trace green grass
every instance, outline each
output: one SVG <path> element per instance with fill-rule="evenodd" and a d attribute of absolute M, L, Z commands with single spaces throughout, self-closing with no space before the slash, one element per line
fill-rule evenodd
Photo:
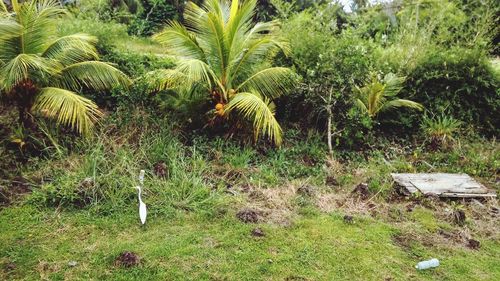
<path fill-rule="evenodd" d="M 72 149 L 65 149 L 59 154 L 48 144 L 40 158 L 31 157 L 27 165 L 18 165 L 16 171 L 36 186 L 32 194 L 7 207 L 0 207 L 0 280 L 331 280 L 500 280 L 500 243 L 497 218 L 489 215 L 491 207 L 497 206 L 497 201 L 487 203 L 482 209 L 471 203 L 434 202 L 426 198 L 416 198 L 391 200 L 392 185 L 389 172 L 468 172 L 489 186 L 498 189 L 494 172 L 498 170 L 499 147 L 496 141 L 475 140 L 465 141 L 450 151 L 430 152 L 418 147 L 407 153 L 382 151 L 376 151 L 350 158 L 338 158 L 338 163 L 327 164 L 325 146 L 318 136 L 290 138 L 282 149 L 262 151 L 219 138 L 206 139 L 202 137 L 186 142 L 167 121 L 140 111 L 127 111 L 126 115 L 110 115 L 94 138 L 86 141 L 59 138 L 61 148 L 69 141 Z M 143 228 L 139 224 L 135 189 L 130 188 L 137 183 L 137 174 L 140 169 L 146 169 L 146 185 L 144 197 L 149 213 L 147 225 Z M 261 222 L 257 225 L 240 223 L 235 214 L 242 207 L 257 208 L 263 212 Z M 123 251 L 133 251 L 143 259 L 139 267 L 123 268 L 114 264 L 115 258 Z M 375 213 L 370 213 L 368 204 L 353 198 L 351 191 L 360 181 L 368 184 Z M 467 249 L 466 239 L 443 238 L 442 231 L 455 235 L 462 233 L 481 242 L 480 250 Z M 414 267 L 417 262 L 434 257 L 440 259 L 442 265 L 436 269 L 419 272 Z M 465 226 L 456 225 L 447 213 L 458 206 L 468 215 Z M 160 161 L 166 163 L 168 174 L 165 179 L 154 174 L 155 164 Z M 251 237 L 253 227 L 261 227 L 267 236 L 259 238 Z M 335 177 L 340 185 L 334 187 L 325 185 L 326 175 Z M 299 194 L 297 189 L 305 186 L 314 191 L 309 195 Z M 344 223 L 344 214 L 355 216 L 353 224 Z M 88 186 L 82 185 L 82 179 L 94 178 L 94 183 Z M 5 157 L 5 167 L 17 160 Z M 68 266 L 69 261 L 78 261 L 77 267 Z M 417 204 L 411 212 L 407 210 L 408 204 Z M 249 186 L 251 191 L 241 191 Z"/>
<path fill-rule="evenodd" d="M 39 210 L 27 205 L 22 207 L 13 207 L 2 210 L 0 214 L 0 246 L 1 260 L 4 264 L 8 261 L 17 264 L 13 271 L 0 273 L 0 277 L 11 280 L 17 279 L 36 280 L 43 278 L 54 280 L 254 280 L 302 280 L 383 280 L 388 277 L 394 280 L 498 280 L 500 275 L 497 265 L 500 252 L 497 243 L 485 241 L 481 251 L 459 249 L 448 251 L 442 251 L 415 246 L 422 259 L 433 257 L 441 259 L 442 264 L 439 268 L 418 273 L 413 267 L 419 260 L 403 249 L 394 244 L 392 238 L 396 231 L 393 226 L 370 219 L 362 219 L 351 225 L 345 224 L 339 215 L 323 215 L 299 218 L 289 227 L 261 224 L 267 236 L 259 238 L 251 237 L 250 232 L 255 226 L 239 222 L 231 215 L 208 220 L 193 214 L 184 214 L 169 220 L 159 216 L 149 218 L 145 228 L 139 225 L 134 206 L 127 207 L 123 214 L 112 216 L 96 216 L 86 211 L 62 212 L 53 209 Z M 133 251 L 143 259 L 138 267 L 127 269 L 114 265 L 114 258 L 124 251 Z M 68 261 L 78 261 L 75 267 L 68 266 Z"/>

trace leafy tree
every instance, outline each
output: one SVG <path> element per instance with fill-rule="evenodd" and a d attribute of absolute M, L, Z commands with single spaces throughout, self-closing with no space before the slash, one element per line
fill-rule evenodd
<path fill-rule="evenodd" d="M 10 10 L 0 1 L 0 93 L 8 101 L 17 106 L 19 113 L 19 120 L 27 129 L 34 126 L 33 113 L 40 113 L 46 117 L 55 119 L 58 125 L 68 126 L 80 133 L 88 134 L 101 114 L 96 104 L 90 100 L 77 94 L 82 89 L 104 90 L 119 84 L 128 84 L 129 80 L 124 74 L 109 64 L 98 61 L 98 55 L 95 48 L 96 38 L 83 34 L 76 34 L 58 38 L 54 38 L 56 30 L 55 20 L 66 13 L 57 0 L 34 0 L 21 3 L 17 0 L 12 0 Z"/>
<path fill-rule="evenodd" d="M 358 106 L 362 111 L 367 113 L 371 118 L 375 118 L 379 113 L 392 108 L 401 107 L 407 107 L 419 110 L 423 110 L 423 106 L 416 102 L 405 99 L 399 99 L 395 96 L 402 90 L 405 77 L 398 77 L 395 75 L 390 73 L 385 76 L 381 82 L 375 75 L 369 80 L 368 80 L 364 86 L 358 89 L 358 98 L 356 102 Z"/>
<path fill-rule="evenodd" d="M 210 96 L 215 106 L 213 121 L 223 121 L 236 120 L 236 127 L 240 127 L 245 121 L 252 122 L 255 139 L 262 135 L 268 137 L 278 146 L 281 142 L 282 130 L 275 117 L 273 99 L 284 93 L 294 82 L 292 70 L 282 67 L 273 67 L 265 60 L 275 52 L 281 50 L 288 53 L 288 45 L 279 35 L 279 22 L 261 22 L 253 25 L 252 19 L 254 15 L 256 0 L 248 0 L 241 4 L 237 0 L 231 1 L 207 0 L 202 7 L 191 2 L 187 4 L 184 16 L 186 27 L 173 20 L 162 32 L 155 35 L 154 39 L 165 45 L 178 61 L 174 69 L 161 71 L 161 76 L 156 82 L 157 90 L 172 88 L 182 92 L 187 92 L 195 86 L 200 87 Z"/>

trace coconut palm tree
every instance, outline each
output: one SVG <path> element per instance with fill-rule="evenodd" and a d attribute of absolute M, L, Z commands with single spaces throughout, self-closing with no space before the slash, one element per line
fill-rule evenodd
<path fill-rule="evenodd" d="M 356 101 L 357 106 L 364 112 L 368 114 L 370 118 L 375 118 L 381 112 L 398 107 L 407 107 L 416 109 L 420 111 L 423 110 L 423 106 L 416 102 L 405 99 L 398 99 L 397 96 L 402 89 L 405 78 L 403 77 L 399 77 L 389 72 L 381 81 L 376 75 L 372 76 L 362 88 L 357 87 L 357 93 L 358 97 Z"/>
<path fill-rule="evenodd" d="M 56 20 L 66 12 L 57 0 L 39 0 L 25 1 L 21 3 L 17 0 L 12 0 L 10 9 L 0 0 L 0 94 L 7 100 L 16 105 L 19 111 L 19 120 L 26 127 L 33 127 L 34 123 L 33 114 L 37 113 L 56 120 L 58 125 L 68 126 L 80 133 L 85 134 L 90 132 L 98 118 L 101 114 L 96 104 L 90 100 L 77 94 L 82 89 L 104 90 L 119 84 L 128 84 L 129 80 L 124 74 L 108 63 L 97 61 L 98 55 L 95 46 L 97 38 L 84 34 L 77 34 L 56 38 Z"/>
<path fill-rule="evenodd" d="M 261 136 L 267 137 L 277 145 L 281 143 L 281 128 L 275 117 L 273 99 L 287 91 L 294 81 L 292 71 L 287 68 L 270 66 L 269 58 L 280 49 L 286 53 L 290 50 L 288 45 L 279 35 L 279 22 L 252 23 L 257 0 L 248 0 L 241 4 L 238 0 L 230 2 L 223 0 L 207 0 L 201 7 L 191 2 L 186 5 L 184 16 L 185 26 L 175 21 L 170 21 L 165 29 L 152 38 L 165 45 L 173 56 L 178 60 L 175 69 L 161 71 L 156 83 L 157 89 L 174 89 L 185 92 L 195 86 L 201 87 L 214 102 L 213 119 L 228 120 L 237 120 L 238 126 L 247 121 L 252 122 L 255 139 Z"/>

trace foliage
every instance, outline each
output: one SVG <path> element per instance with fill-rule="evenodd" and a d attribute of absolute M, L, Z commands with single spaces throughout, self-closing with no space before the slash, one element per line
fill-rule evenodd
<path fill-rule="evenodd" d="M 186 27 L 177 22 L 172 22 L 161 32 L 153 36 L 157 41 L 165 45 L 178 60 L 176 67 L 172 70 L 160 71 L 151 79 L 157 89 L 175 89 L 183 93 L 188 92 L 194 86 L 201 87 L 205 93 L 210 95 L 215 106 L 212 122 L 225 122 L 236 119 L 234 126 L 241 126 L 243 120 L 251 122 L 255 139 L 262 135 L 269 138 L 278 146 L 281 142 L 281 128 L 274 116 L 274 105 L 272 100 L 285 92 L 293 83 L 291 69 L 280 67 L 273 67 L 265 63 L 268 56 L 279 50 L 288 51 L 288 45 L 279 35 L 279 26 L 277 22 L 251 24 L 255 6 L 255 0 L 246 1 L 240 5 L 237 0 L 231 3 L 208 0 L 202 8 L 193 3 L 189 3 L 185 11 Z"/>
<path fill-rule="evenodd" d="M 149 36 L 160 30 L 161 27 L 167 22 L 171 20 L 180 20 L 186 1 L 182 0 L 176 1 L 148 0 L 142 0 L 144 9 L 134 19 L 128 27 L 128 33 L 136 35 Z"/>
<path fill-rule="evenodd" d="M 452 48 L 447 50 L 440 49 L 426 55 L 407 78 L 407 82 L 404 91 L 405 95 L 420 103 L 428 110 L 432 112 L 448 112 L 453 117 L 467 124 L 488 135 L 498 134 L 498 124 L 500 124 L 500 117 L 496 114 L 489 114 L 493 112 L 498 112 L 500 108 L 499 76 L 495 74 L 490 62 L 486 59 L 481 51 L 458 48 Z M 416 123 L 414 116 L 412 121 Z"/>
<path fill-rule="evenodd" d="M 351 29 L 346 27 L 346 18 L 339 5 L 328 5 L 315 12 L 307 11 L 294 15 L 287 19 L 284 25 L 284 32 L 291 44 L 292 53 L 288 61 L 302 77 L 302 83 L 301 87 L 288 96 L 281 98 L 278 104 L 280 109 L 279 114 L 289 121 L 298 122 L 305 128 L 313 128 L 323 129 L 327 123 L 327 113 L 325 101 L 333 91 L 334 102 L 329 105 L 332 109 L 336 131 L 344 131 L 336 136 L 336 144 L 351 145 L 364 137 L 364 128 L 369 125 L 363 116 L 353 109 L 355 85 L 362 82 L 372 68 L 372 44 L 363 39 Z M 298 112 L 307 112 L 307 114 L 295 114 Z"/>
<path fill-rule="evenodd" d="M 377 117 L 380 112 L 383 112 L 394 108 L 403 107 L 413 108 L 422 111 L 424 107 L 418 103 L 409 100 L 396 98 L 397 96 L 402 89 L 405 78 L 403 77 L 398 77 L 391 73 L 385 75 L 381 81 L 376 75 L 372 75 L 371 79 L 367 80 L 364 86 L 357 88 L 358 94 L 358 98 L 356 99 L 356 103 L 359 109 L 365 113 L 371 118 Z"/>
<path fill-rule="evenodd" d="M 83 87 L 98 90 L 106 89 L 121 84 L 125 85 L 129 82 L 126 76 L 114 67 L 106 63 L 97 61 L 98 55 L 95 46 L 96 41 L 94 37 L 83 34 L 76 34 L 53 39 L 55 25 L 54 20 L 65 13 L 55 1 L 43 0 L 20 3 L 16 0 L 12 2 L 12 10 L 1 10 L 0 30 L 2 35 L 0 39 L 0 88 L 10 101 L 14 102 L 19 110 L 20 120 L 25 127 L 32 127 L 32 112 L 40 113 L 44 116 L 56 120 L 57 124 L 70 127 L 80 133 L 88 134 L 100 115 L 96 105 L 91 101 L 77 94 Z"/>
<path fill-rule="evenodd" d="M 121 112 L 108 119 L 103 131 L 98 132 L 93 138 L 79 140 L 76 144 L 77 151 L 86 151 L 81 157 L 69 154 L 60 161 L 64 162 L 63 166 L 42 167 L 43 172 L 52 174 L 56 177 L 55 181 L 45 184 L 32 195 L 31 203 L 41 206 L 59 206 L 67 208 L 90 208 L 99 213 L 108 213 L 117 212 L 129 204 L 135 193 L 133 186 L 137 184 L 136 180 L 139 170 L 147 169 L 145 196 L 151 215 L 162 213 L 171 215 L 177 210 L 192 210 L 201 213 L 209 213 L 220 197 L 215 197 L 216 193 L 203 183 L 202 175 L 207 172 L 207 165 L 202 154 L 187 156 L 191 149 L 182 145 L 173 134 L 167 120 L 158 118 L 152 119 L 150 113 L 127 109 L 127 112 Z M 155 173 L 155 165 L 165 163 L 165 176 Z M 126 145 L 120 144 L 118 140 L 126 141 Z"/>
<path fill-rule="evenodd" d="M 431 146 L 435 148 L 443 147 L 447 147 L 455 141 L 455 135 L 459 132 L 462 122 L 444 114 L 433 116 L 432 117 L 425 115 L 422 121 L 421 127 Z"/>

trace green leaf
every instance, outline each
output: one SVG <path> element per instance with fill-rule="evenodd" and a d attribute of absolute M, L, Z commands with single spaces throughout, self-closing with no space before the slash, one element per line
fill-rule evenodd
<path fill-rule="evenodd" d="M 243 92 L 235 95 L 235 96 L 228 104 L 225 111 L 229 115 L 234 109 L 245 118 L 253 122 L 255 139 L 256 138 L 257 140 L 260 134 L 269 138 L 278 146 L 282 143 L 282 130 L 274 115 L 274 106 L 268 99 L 255 93 Z"/>
<path fill-rule="evenodd" d="M 294 75 L 293 71 L 288 68 L 280 67 L 274 67 L 270 68 L 267 68 L 259 71 L 240 84 L 236 91 L 240 90 L 247 91 L 256 91 L 270 98 L 274 98 L 287 92 L 295 83 Z"/>
<path fill-rule="evenodd" d="M 74 130 L 81 134 L 88 135 L 91 131 L 98 119 L 102 114 L 98 109 L 97 105 L 89 99 L 82 97 L 71 91 L 59 88 L 48 87 L 46 88 L 42 88 L 34 103 L 33 110 L 37 111 L 50 118 L 56 119 L 58 125 L 70 126 Z"/>
<path fill-rule="evenodd" d="M 65 88 L 77 91 L 83 87 L 85 87 L 96 90 L 103 90 L 110 89 L 116 86 L 121 85 L 129 86 L 130 82 L 129 78 L 119 70 L 107 63 L 98 61 L 87 61 L 73 64 L 62 69 L 59 76 L 59 84 Z"/>
<path fill-rule="evenodd" d="M 16 57 L 5 64 L 0 70 L 1 76 L 0 75 L 1 80 L 0 81 L 4 88 L 8 91 L 17 84 L 22 81 L 28 79 L 33 81 L 42 80 L 46 77 L 52 75 L 60 69 L 60 65 L 55 61 L 46 59 L 37 55 L 21 54 Z"/>
<path fill-rule="evenodd" d="M 57 60 L 66 66 L 76 63 L 81 62 L 88 60 L 94 60 L 98 59 L 98 54 L 95 45 L 97 42 L 97 38 L 86 34 L 76 34 L 72 35 L 61 37 L 49 45 L 45 50 L 42 55 L 44 57 Z"/>

